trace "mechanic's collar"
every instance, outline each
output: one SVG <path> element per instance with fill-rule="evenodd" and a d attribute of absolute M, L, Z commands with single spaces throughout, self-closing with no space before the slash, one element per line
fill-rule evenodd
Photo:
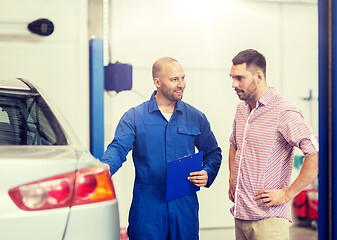
<path fill-rule="evenodd" d="M 158 107 L 155 97 L 156 93 L 157 95 L 157 90 L 155 90 L 152 95 L 149 102 L 149 112 L 151 113 L 156 111 L 160 111 L 159 107 Z M 177 111 L 182 112 L 182 105 L 181 101 L 177 101 L 176 106 L 174 112 L 176 112 Z"/>

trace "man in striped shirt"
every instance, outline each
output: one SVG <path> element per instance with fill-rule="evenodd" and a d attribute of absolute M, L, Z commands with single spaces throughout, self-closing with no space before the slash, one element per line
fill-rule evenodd
<path fill-rule="evenodd" d="M 236 239 L 289 239 L 289 222 L 291 222 L 291 210 L 290 201 L 316 178 L 318 171 L 318 144 L 311 128 L 304 120 L 300 112 L 289 102 L 278 94 L 274 88 L 268 87 L 266 80 L 266 61 L 263 55 L 251 48 L 240 52 L 233 59 L 230 74 L 233 80 L 232 86 L 235 90 L 238 96 L 243 102 L 238 104 L 233 125 L 233 129 L 230 139 L 229 162 L 230 175 L 229 182 L 229 198 L 233 201 L 234 205 L 231 211 L 235 219 L 235 225 Z M 305 157 L 300 173 L 294 182 L 290 185 L 290 180 L 293 163 L 295 147 L 301 149 Z"/>

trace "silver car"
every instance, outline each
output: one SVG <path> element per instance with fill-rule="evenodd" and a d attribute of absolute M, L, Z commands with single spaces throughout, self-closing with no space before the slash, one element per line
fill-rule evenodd
<path fill-rule="evenodd" d="M 112 181 L 106 169 L 80 144 L 63 118 L 40 91 L 29 82 L 21 79 L 9 81 L 0 81 L 0 240 L 30 239 L 40 240 L 65 239 L 74 240 L 97 239 L 102 240 L 107 239 L 111 240 L 120 239 L 120 233 L 118 205 Z"/>

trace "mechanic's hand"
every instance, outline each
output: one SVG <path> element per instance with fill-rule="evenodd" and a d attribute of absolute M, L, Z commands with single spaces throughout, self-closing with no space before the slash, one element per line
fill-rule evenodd
<path fill-rule="evenodd" d="M 231 177 L 229 180 L 229 190 L 228 192 L 229 198 L 234 204 L 235 199 L 234 192 L 234 185 L 233 180 Z"/>
<path fill-rule="evenodd" d="M 202 187 L 206 185 L 208 181 L 208 175 L 206 171 L 204 170 L 200 170 L 202 171 L 193 172 L 192 171 L 187 179 L 192 182 L 195 186 Z"/>
<path fill-rule="evenodd" d="M 265 210 L 272 206 L 281 205 L 285 204 L 289 201 L 286 194 L 286 190 L 284 184 L 283 185 L 281 189 L 265 189 L 258 192 L 254 199 L 255 201 L 260 200 L 257 204 L 259 206 L 260 206 L 264 204 L 266 205 L 262 208 Z"/>
<path fill-rule="evenodd" d="M 104 167 L 108 170 L 109 175 L 111 178 L 110 166 L 108 164 L 104 163 L 103 162 Z"/>

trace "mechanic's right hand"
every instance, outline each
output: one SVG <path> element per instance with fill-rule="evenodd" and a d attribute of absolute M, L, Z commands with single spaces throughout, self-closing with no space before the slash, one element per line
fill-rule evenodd
<path fill-rule="evenodd" d="M 108 164 L 104 163 L 103 162 L 104 167 L 108 170 L 109 175 L 111 178 L 110 166 Z"/>

